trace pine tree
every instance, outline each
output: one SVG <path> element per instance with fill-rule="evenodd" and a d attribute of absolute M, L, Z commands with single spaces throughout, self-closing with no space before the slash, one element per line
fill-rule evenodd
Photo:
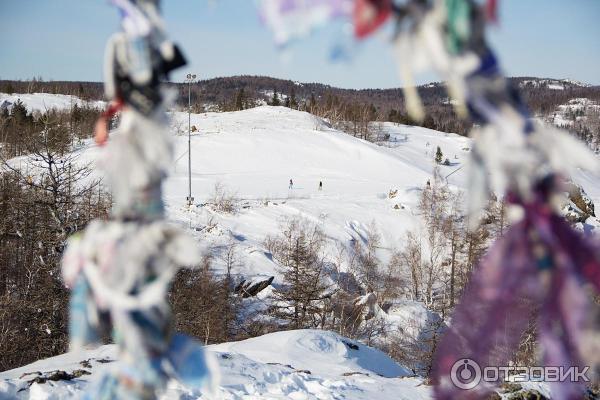
<path fill-rule="evenodd" d="M 77 95 L 78 97 L 83 98 L 84 92 L 83 84 L 79 83 L 77 89 Z"/>
<path fill-rule="evenodd" d="M 282 228 L 282 235 L 276 238 L 267 238 L 268 247 L 279 265 L 283 280 L 282 285 L 274 290 L 273 295 L 274 299 L 273 314 L 278 318 L 289 321 L 292 328 L 317 328 L 320 320 L 317 316 L 323 311 L 323 302 L 329 297 L 327 293 L 328 286 L 324 281 L 324 262 L 323 257 L 324 235 L 317 226 L 308 226 L 305 222 L 295 219 Z"/>
<path fill-rule="evenodd" d="M 388 113 L 388 121 L 393 122 L 397 122 L 398 114 L 397 110 L 393 109 L 390 109 Z"/>
<path fill-rule="evenodd" d="M 443 159 L 443 154 L 441 150 L 440 146 L 437 146 L 437 148 L 435 156 L 435 161 L 437 164 L 441 164 Z"/>
<path fill-rule="evenodd" d="M 275 106 L 280 106 L 281 104 L 278 94 L 276 90 L 274 90 L 274 92 L 272 100 L 270 105 Z"/>
<path fill-rule="evenodd" d="M 368 119 L 369 121 L 373 121 L 377 119 L 377 110 L 375 106 L 371 103 L 369 106 L 368 111 Z"/>
<path fill-rule="evenodd" d="M 31 119 L 31 116 L 28 116 L 28 114 L 27 109 L 23 103 L 19 98 L 13 105 L 12 109 L 11 110 L 11 115 L 19 125 Z"/>

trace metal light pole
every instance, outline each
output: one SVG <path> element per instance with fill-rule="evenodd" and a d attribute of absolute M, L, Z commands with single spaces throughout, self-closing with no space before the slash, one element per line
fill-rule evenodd
<path fill-rule="evenodd" d="M 186 198 L 188 206 L 192 206 L 194 199 L 191 194 L 191 85 L 196 79 L 196 74 L 187 74 L 185 82 L 188 83 L 188 187 L 189 185 L 188 197 Z"/>

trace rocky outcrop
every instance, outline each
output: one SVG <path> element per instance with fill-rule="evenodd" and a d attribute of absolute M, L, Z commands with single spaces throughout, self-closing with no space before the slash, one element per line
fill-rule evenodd
<path fill-rule="evenodd" d="M 580 209 L 584 212 L 591 216 L 595 216 L 595 207 L 593 202 L 587 194 L 581 185 L 572 182 L 568 182 L 566 186 L 568 193 L 568 199 L 572 202 Z"/>
<path fill-rule="evenodd" d="M 573 222 L 571 223 L 585 222 L 590 216 L 595 217 L 595 210 L 594 203 L 584 190 L 582 186 L 570 181 L 565 184 L 567 198 L 567 202 L 562 207 L 562 213 L 568 221 Z"/>
<path fill-rule="evenodd" d="M 515 393 L 508 396 L 508 400 L 549 400 L 548 398 L 541 393 L 536 390 L 531 389 L 533 390 L 526 390 Z"/>
<path fill-rule="evenodd" d="M 274 278 L 273 276 L 256 276 L 251 278 L 242 280 L 239 284 L 235 287 L 234 292 L 241 295 L 244 298 L 253 297 L 255 296 L 267 287 L 273 282 Z"/>
<path fill-rule="evenodd" d="M 364 320 L 368 320 L 376 316 L 381 314 L 382 311 L 378 304 L 376 295 L 373 293 L 368 293 L 368 294 L 355 298 L 353 302 L 353 306 L 358 312 L 362 314 Z"/>

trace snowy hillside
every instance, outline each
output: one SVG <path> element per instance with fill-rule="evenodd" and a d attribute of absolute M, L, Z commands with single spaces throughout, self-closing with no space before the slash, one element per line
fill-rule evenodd
<path fill-rule="evenodd" d="M 309 114 L 282 107 L 265 106 L 239 112 L 192 115 L 192 122 L 201 132 L 192 134 L 192 193 L 198 206 L 189 211 L 185 204 L 187 193 L 187 132 L 176 136 L 176 164 L 166 184 L 165 194 L 170 219 L 192 226 L 204 240 L 223 244 L 233 238 L 247 256 L 243 269 L 235 272 L 241 274 L 276 274 L 275 265 L 264 251 L 263 242 L 267 234 L 275 234 L 284 219 L 298 216 L 319 224 L 331 242 L 332 254 L 335 243 L 350 244 L 351 240 L 365 241 L 371 228 L 377 230 L 382 236 L 381 255 L 385 260 L 391 249 L 401 247 L 405 231 L 419 227 L 419 218 L 415 211 L 420 190 L 432 176 L 435 148 L 439 145 L 451 161 L 450 166 L 441 166 L 443 177 L 456 172 L 448 178 L 450 183 L 464 188 L 467 172 L 461 168 L 468 156 L 469 139 L 422 128 L 385 124 L 384 128 L 391 134 L 390 147 L 377 146 L 329 128 L 324 122 Z M 234 215 L 218 213 L 203 204 L 210 200 L 216 183 L 221 184 L 240 200 L 239 212 Z M 176 130 L 187 130 L 187 114 L 175 113 L 173 124 Z M 389 192 L 398 190 L 394 198 L 389 198 Z M 323 191 L 317 190 L 320 180 L 323 184 Z M 289 190 L 289 179 L 295 183 Z"/>
<path fill-rule="evenodd" d="M 552 116 L 551 121 L 554 125 L 561 127 L 570 128 L 578 122 L 586 121 L 590 116 L 594 114 L 597 116 L 600 112 L 600 105 L 590 99 L 584 98 L 573 98 L 568 103 L 559 106 Z"/>
<path fill-rule="evenodd" d="M 236 244 L 238 261 L 232 272 L 239 280 L 268 275 L 275 276 L 274 286 L 280 283 L 276 264 L 266 251 L 264 244 L 265 237 L 279 232 L 281 223 L 290 218 L 301 217 L 319 225 L 328 238 L 329 255 L 333 258 L 337 245 L 350 246 L 351 241 L 366 241 L 369 234 L 377 232 L 381 237 L 378 256 L 385 262 L 394 249 L 402 249 L 406 232 L 421 229 L 421 220 L 416 209 L 419 195 L 426 182 L 432 178 L 436 147 L 440 147 L 449 165 L 439 165 L 441 176 L 455 189 L 467 189 L 467 161 L 471 145 L 469 138 L 419 127 L 384 123 L 381 129 L 391 137 L 382 147 L 327 127 L 327 123 L 310 114 L 281 107 L 263 106 L 239 112 L 192 114 L 191 123 L 198 130 L 191 135 L 191 164 L 193 207 L 187 208 L 188 182 L 188 162 L 187 113 L 174 112 L 171 123 L 175 145 L 175 162 L 164 191 L 169 220 L 191 228 L 202 244 L 213 251 L 215 267 L 222 267 L 224 246 L 230 243 Z M 67 108 L 77 99 L 70 96 L 45 94 L 9 95 L 0 94 L 0 101 L 20 99 L 31 110 L 40 110 L 44 107 Z M 209 203 L 218 184 L 236 200 L 236 212 L 231 214 L 216 211 Z M 600 177 L 586 171 L 580 171 L 573 179 L 582 186 L 594 202 L 600 201 Z M 94 161 L 99 150 L 90 142 L 79 150 L 82 161 Z M 318 190 L 319 181 L 323 183 L 323 191 Z M 289 179 L 294 181 L 293 188 L 289 188 Z"/>
<path fill-rule="evenodd" d="M 299 216 L 319 224 L 331 241 L 331 253 L 333 257 L 335 243 L 350 244 L 351 240 L 365 241 L 371 229 L 381 234 L 380 257 L 386 261 L 392 249 L 402 249 L 406 231 L 419 229 L 421 220 L 416 209 L 420 192 L 433 175 L 435 150 L 439 145 L 450 165 L 440 165 L 440 173 L 453 188 L 467 189 L 467 164 L 471 143 L 469 138 L 419 127 L 384 123 L 383 130 L 391 135 L 385 146 L 379 146 L 331 129 L 321 120 L 309 114 L 282 107 L 265 106 L 239 112 L 192 115 L 192 125 L 200 130 L 191 137 L 192 161 L 192 192 L 197 206 L 190 210 L 184 205 L 187 194 L 187 132 L 187 113 L 175 113 L 172 124 L 179 133 L 176 137 L 176 164 L 166 184 L 165 194 L 170 219 L 193 227 L 202 240 L 222 245 L 233 239 L 245 255 L 244 266 L 233 272 L 241 275 L 268 274 L 277 276 L 276 266 L 265 251 L 263 243 L 266 235 L 276 233 L 281 222 L 287 218 Z M 239 212 L 234 215 L 219 213 L 204 204 L 211 199 L 216 184 L 221 184 L 240 200 Z M 581 184 L 594 201 L 600 200 L 600 186 L 595 184 L 600 178 L 586 171 L 582 171 L 573 179 Z M 318 190 L 319 181 L 323 181 L 323 191 Z M 293 189 L 289 189 L 289 179 L 294 181 Z M 396 191 L 396 195 L 391 199 L 389 194 Z"/>
<path fill-rule="evenodd" d="M 67 95 L 43 93 L 23 94 L 12 94 L 0 93 L 0 110 L 5 109 L 10 109 L 13 104 L 19 100 L 23 103 L 29 112 L 45 112 L 53 109 L 60 110 L 70 109 L 74 105 L 82 106 L 85 105 L 92 107 L 103 108 L 106 103 L 102 101 L 92 101 L 90 102 L 82 100 L 74 96 Z"/>
<path fill-rule="evenodd" d="M 299 330 L 273 333 L 245 341 L 208 346 L 209 354 L 218 362 L 221 377 L 215 397 L 193 392 L 172 382 L 163 398 L 206 399 L 210 398 L 231 399 L 345 399 L 418 400 L 431 398 L 430 387 L 424 385 L 422 379 L 413 377 L 403 368 L 379 351 L 327 331 Z M 91 381 L 98 376 L 100 371 L 114 366 L 116 346 L 108 345 L 94 350 L 66 354 L 36 362 L 30 365 L 0 374 L 0 399 L 54 399 L 77 398 Z M 76 376 L 70 380 L 52 380 L 42 383 L 40 377 L 50 376 L 57 369 Z M 28 383 L 37 377 L 39 382 Z"/>
<path fill-rule="evenodd" d="M 569 89 L 575 87 L 590 87 L 591 85 L 587 84 L 577 81 L 569 79 L 551 79 L 531 78 L 529 79 L 520 79 L 518 84 L 519 88 L 546 88 L 552 90 L 562 90 Z"/>
<path fill-rule="evenodd" d="M 419 195 L 428 180 L 433 179 L 435 149 L 440 146 L 448 165 L 439 165 L 441 177 L 454 189 L 467 189 L 467 161 L 471 145 L 469 138 L 418 127 L 385 123 L 381 127 L 390 139 L 381 145 L 375 145 L 330 128 L 326 122 L 307 113 L 280 107 L 263 106 L 239 112 L 192 114 L 191 123 L 198 130 L 191 135 L 191 166 L 193 207 L 186 206 L 188 191 L 188 158 L 187 113 L 174 112 L 171 124 L 175 147 L 175 163 L 163 189 L 169 221 L 190 229 L 202 246 L 214 256 L 212 266 L 218 271 L 225 271 L 228 246 L 235 245 L 237 255 L 231 271 L 236 282 L 274 277 L 272 284 L 256 296 L 244 300 L 250 309 L 259 310 L 268 306 L 267 299 L 273 288 L 282 285 L 280 269 L 265 245 L 265 237 L 277 234 L 286 219 L 300 217 L 318 225 L 326 237 L 326 257 L 333 262 L 340 247 L 350 248 L 353 241 L 367 243 L 370 234 L 377 233 L 381 238 L 376 254 L 385 264 L 395 250 L 403 249 L 407 232 L 424 229 L 417 208 Z M 226 399 L 281 398 L 304 399 L 430 399 L 430 389 L 383 353 L 324 331 L 286 331 L 238 342 L 210 346 L 222 370 L 221 392 Z M 63 355 L 0 374 L 0 399 L 4 395 L 44 399 L 77 396 L 91 377 L 86 374 L 111 365 L 97 360 L 114 359 L 114 347 L 105 346 L 85 353 Z M 407 335 L 420 339 L 422 323 L 436 318 L 421 303 L 406 301 L 395 304 L 387 311 L 375 310 Z M 49 107 L 69 108 L 72 100 L 69 96 L 45 95 L 1 95 L 0 102 L 21 99 L 30 110 L 42 110 Z M 71 382 L 34 383 L 28 390 L 17 392 L 36 376 L 22 374 L 56 369 L 87 371 Z M 583 186 L 593 202 L 600 201 L 600 177 L 586 171 L 580 171 L 573 179 Z M 216 186 L 233 197 L 235 212 L 227 213 L 217 210 L 212 203 Z M 94 161 L 100 152 L 89 140 L 79 150 L 82 161 Z M 172 394 L 188 393 L 183 387 L 171 386 Z M 335 282 L 333 274 L 327 278 Z"/>

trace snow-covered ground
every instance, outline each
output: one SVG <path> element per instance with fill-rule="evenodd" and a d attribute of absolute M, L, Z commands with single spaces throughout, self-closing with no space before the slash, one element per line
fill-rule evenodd
<path fill-rule="evenodd" d="M 468 174 L 466 165 L 471 145 L 469 138 L 419 127 L 384 123 L 382 128 L 390 135 L 390 140 L 382 147 L 331 129 L 321 120 L 309 114 L 282 107 L 265 106 L 237 112 L 192 115 L 191 122 L 200 131 L 191 135 L 192 192 L 196 206 L 190 209 L 185 205 L 188 188 L 188 148 L 187 133 L 175 136 L 175 165 L 165 185 L 165 196 L 170 219 L 193 228 L 197 236 L 217 250 L 232 241 L 236 243 L 241 260 L 235 274 L 248 277 L 257 274 L 269 274 L 278 277 L 275 264 L 265 251 L 264 240 L 266 236 L 276 234 L 282 221 L 288 218 L 301 217 L 318 224 L 330 240 L 329 252 L 333 258 L 337 243 L 350 245 L 351 240 L 365 241 L 370 231 L 376 230 L 381 236 L 379 256 L 385 263 L 393 249 L 403 249 L 406 232 L 421 229 L 422 224 L 417 209 L 419 195 L 426 182 L 433 179 L 434 155 L 438 145 L 451 165 L 439 165 L 441 176 L 455 189 L 466 190 Z M 205 205 L 211 198 L 216 184 L 220 184 L 239 200 L 238 212 L 234 215 L 219 213 Z M 594 201 L 600 200 L 600 177 L 587 171 L 579 171 L 574 180 L 581 184 Z M 173 126 L 187 127 L 187 113 L 173 113 Z M 323 191 L 318 190 L 319 182 L 323 182 Z M 396 195 L 391 199 L 389 194 L 396 191 Z M 289 179 L 295 184 L 289 189 Z M 214 262 L 219 263 L 219 252 Z"/>
<path fill-rule="evenodd" d="M 411 376 L 407 370 L 397 364 L 382 352 L 342 337 L 332 332 L 313 330 L 278 332 L 239 342 L 208 346 L 207 351 L 219 364 L 220 377 L 216 394 L 211 395 L 190 391 L 174 382 L 170 383 L 163 399 L 281 399 L 308 400 L 345 399 L 418 400 L 431 398 L 431 388 L 425 384 L 421 378 Z M 115 345 L 108 345 L 92 350 L 75 353 L 69 353 L 36 362 L 27 366 L 0 374 L 0 399 L 31 399 L 42 400 L 78 398 L 93 379 L 101 375 L 102 370 L 115 367 Z M 72 374 L 76 371 L 90 372 L 69 381 L 63 380 L 29 384 L 30 380 L 56 370 L 60 370 Z"/>
<path fill-rule="evenodd" d="M 226 246 L 232 243 L 236 246 L 236 260 L 232 272 L 238 280 L 262 276 L 275 276 L 274 285 L 282 284 L 277 266 L 263 244 L 266 236 L 277 234 L 286 219 L 300 217 L 319 225 L 328 239 L 327 251 L 333 260 L 340 245 L 349 247 L 352 240 L 365 242 L 371 231 L 376 230 L 382 238 L 378 255 L 384 263 L 395 249 L 402 249 L 407 231 L 423 229 L 417 210 L 418 197 L 423 186 L 433 177 L 435 151 L 438 145 L 451 165 L 439 167 L 441 175 L 454 189 L 467 189 L 467 172 L 465 167 L 471 145 L 471 139 L 418 127 L 384 123 L 382 127 L 391 137 L 382 147 L 331 129 L 327 123 L 307 113 L 280 107 L 263 106 L 240 112 L 193 114 L 190 122 L 199 130 L 191 135 L 191 167 L 193 207 L 186 206 L 188 186 L 188 160 L 187 113 L 172 113 L 172 132 L 175 144 L 175 161 L 164 191 L 168 217 L 172 222 L 191 229 L 200 242 L 214 253 L 214 268 L 224 269 Z M 304 399 L 430 399 L 430 390 L 417 378 L 406 377 L 407 371 L 379 352 L 359 344 L 359 351 L 352 350 L 335 333 L 291 330 L 236 343 L 228 343 L 210 347 L 222 369 L 221 394 L 228 399 L 281 398 Z M 114 357 L 114 347 L 105 346 L 84 354 L 67 354 L 0 374 L 0 393 L 15 393 L 29 377 L 18 378 L 24 373 L 52 369 L 82 369 L 79 361 Z M 85 374 L 74 383 L 56 383 L 56 390 L 46 390 L 55 383 L 34 384 L 19 396 L 43 399 L 77 395 L 90 377 Z M 72 99 L 68 96 L 52 95 L 13 95 L 10 102 L 20 98 L 30 110 L 42 110 L 49 107 L 70 108 Z M 237 211 L 232 214 L 218 212 L 209 204 L 217 183 L 236 198 Z M 600 200 L 600 176 L 580 170 L 574 180 L 582 185 L 594 202 Z M 418 304 L 408 304 L 407 308 L 394 310 L 396 322 L 400 324 L 421 309 Z M 99 150 L 89 141 L 79 150 L 82 160 L 94 160 Z M 111 365 L 91 360 L 92 372 Z M 270 287 L 258 295 L 258 300 L 247 299 L 243 301 L 262 301 L 269 293 Z M 172 386 L 173 393 L 186 393 L 184 388 Z M 9 97 L 0 93 L 0 103 Z M 318 190 L 319 182 L 323 182 L 323 190 Z M 360 372 L 345 377 L 347 372 Z M 423 318 L 430 318 L 423 310 Z M 311 370 L 310 374 L 298 370 Z"/>
<path fill-rule="evenodd" d="M 216 368 L 209 380 L 215 389 L 191 390 L 174 381 L 170 381 L 161 399 L 257 400 L 262 399 L 325 400 L 427 400 L 433 399 L 432 388 L 422 378 L 415 376 L 380 351 L 332 332 L 319 330 L 294 330 L 273 333 L 242 341 L 206 346 L 206 353 Z M 35 362 L 23 367 L 0 373 L 0 400 L 26 399 L 33 400 L 56 400 L 80 398 L 88 386 L 100 378 L 107 369 L 118 368 L 115 345 L 106 345 L 93 349 L 68 353 Z M 535 381 L 519 383 L 523 390 L 535 390 L 547 397 L 551 394 L 547 385 Z M 51 379 L 41 382 L 44 378 L 58 377 L 60 373 L 71 375 L 70 379 Z M 500 399 L 509 399 L 512 393 L 503 393 Z"/>

